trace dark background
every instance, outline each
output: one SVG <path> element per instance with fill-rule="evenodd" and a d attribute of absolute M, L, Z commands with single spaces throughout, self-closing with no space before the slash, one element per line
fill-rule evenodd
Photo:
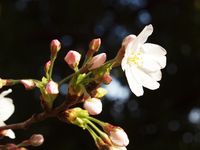
<path fill-rule="evenodd" d="M 154 32 L 148 41 L 162 45 L 167 51 L 167 66 L 163 71 L 163 77 L 161 81 L 161 87 L 155 91 L 145 90 L 144 96 L 138 98 L 127 89 L 127 82 L 120 68 L 114 69 L 112 75 L 115 79 L 117 85 L 111 88 L 118 93 L 124 90 L 118 97 L 106 98 L 103 100 L 104 104 L 103 113 L 98 116 L 98 118 L 123 127 L 129 136 L 130 142 L 128 146 L 128 150 L 200 150 L 200 88 L 199 90 L 200 79 L 200 0 L 93 0 L 1 0 L 0 6 L 0 78 L 34 78 L 41 79 L 43 72 L 43 66 L 49 58 L 49 44 L 52 39 L 56 38 L 60 40 L 62 44 L 62 48 L 55 66 L 54 73 L 54 79 L 57 81 L 71 73 L 63 58 L 69 49 L 73 49 L 77 50 L 83 54 L 87 50 L 89 41 L 93 38 L 102 37 L 102 44 L 100 52 L 106 52 L 109 59 L 113 58 L 119 49 L 122 39 L 127 35 L 133 33 L 137 35 L 144 27 L 147 24 L 153 24 L 154 28 Z M 12 142 L 19 143 L 21 140 L 26 139 L 34 133 L 40 133 L 44 135 L 45 139 L 43 146 L 32 149 L 45 150 L 96 150 L 92 137 L 85 131 L 77 127 L 60 122 L 55 119 L 49 119 L 34 125 L 30 128 L 26 130 L 15 130 L 17 138 L 13 141 L 6 139 L 1 140 L 2 143 L 7 142 Z M 7 122 L 8 124 L 23 121 L 29 117 L 34 113 L 42 111 L 38 97 L 40 93 L 36 90 L 32 91 L 25 91 L 23 86 L 19 85 L 13 87 L 13 93 L 9 96 L 14 99 L 16 110 L 14 114 Z M 63 94 L 58 101 L 65 99 Z"/>

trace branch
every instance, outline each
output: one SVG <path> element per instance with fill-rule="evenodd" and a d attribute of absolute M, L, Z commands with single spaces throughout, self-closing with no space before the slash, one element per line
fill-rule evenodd
<path fill-rule="evenodd" d="M 77 103 L 78 102 L 71 103 L 73 102 L 67 101 L 63 102 L 62 104 L 51 111 L 49 112 L 44 112 L 37 114 L 36 114 L 32 116 L 28 119 L 22 122 L 14 124 L 6 125 L 7 126 L 2 126 L 1 125 L 0 130 L 13 129 L 25 129 L 29 128 L 32 124 L 39 122 L 51 117 L 58 117 L 59 113 L 67 109 L 73 105 Z"/>

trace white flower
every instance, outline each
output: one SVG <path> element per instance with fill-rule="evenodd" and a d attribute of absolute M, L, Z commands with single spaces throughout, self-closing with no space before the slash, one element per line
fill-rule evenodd
<path fill-rule="evenodd" d="M 166 65 L 166 50 L 160 46 L 155 44 L 149 43 L 145 43 L 148 37 L 152 34 L 153 30 L 153 26 L 151 25 L 147 25 L 137 37 L 134 35 L 130 35 L 125 38 L 122 44 L 125 48 L 125 54 L 121 64 L 122 70 L 124 71 L 128 81 L 128 83 L 132 92 L 137 96 L 142 96 L 144 92 L 143 90 L 143 86 L 149 89 L 153 90 L 158 89 L 160 85 L 157 81 L 160 81 L 162 76 L 161 71 Z"/>
<path fill-rule="evenodd" d="M 5 125 L 4 121 L 6 121 L 13 113 L 15 108 L 13 102 L 13 100 L 9 98 L 5 97 L 7 95 L 13 91 L 10 89 L 6 91 L 5 91 L 0 94 L 0 126 L 4 126 Z M 7 136 L 13 139 L 15 138 L 15 135 L 13 131 L 9 129 L 7 130 L 0 131 L 0 134 L 4 134 L 2 135 Z"/>

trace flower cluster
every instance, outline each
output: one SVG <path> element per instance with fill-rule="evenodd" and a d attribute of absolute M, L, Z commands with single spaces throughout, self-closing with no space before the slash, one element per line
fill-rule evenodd
<path fill-rule="evenodd" d="M 129 85 L 132 92 L 137 96 L 141 96 L 144 94 L 143 87 L 153 90 L 158 89 L 159 85 L 158 81 L 160 81 L 162 76 L 161 70 L 166 66 L 166 53 L 165 49 L 158 45 L 150 43 L 145 43 L 153 31 L 152 25 L 147 25 L 138 36 L 132 35 L 125 37 L 119 50 L 115 58 L 108 61 L 106 61 L 107 57 L 105 53 L 94 54 L 99 51 L 101 44 L 101 38 L 93 39 L 89 44 L 89 48 L 84 57 L 77 51 L 73 50 L 68 51 L 64 59 L 67 65 L 75 72 L 67 76 L 60 81 L 55 81 L 52 76 L 53 73 L 54 63 L 61 48 L 61 43 L 55 39 L 50 44 L 50 50 L 51 54 L 49 60 L 47 60 L 44 66 L 45 75 L 43 76 L 41 80 L 33 79 L 0 79 L 0 88 L 7 86 L 12 86 L 16 84 L 22 84 L 26 90 L 31 90 L 37 88 L 40 90 L 40 99 L 43 112 L 33 116 L 26 121 L 22 123 L 6 126 L 4 122 L 13 114 L 14 110 L 12 99 L 4 97 L 12 91 L 10 90 L 5 91 L 0 94 L 0 136 L 7 136 L 11 138 L 15 138 L 15 133 L 10 129 L 15 129 L 19 128 L 22 129 L 28 127 L 33 123 L 43 120 L 50 117 L 56 117 L 60 120 L 80 127 L 87 130 L 93 138 L 98 149 L 102 150 L 106 149 L 111 150 L 125 150 L 129 143 L 129 139 L 125 131 L 120 127 L 112 125 L 112 124 L 95 119 L 94 116 L 100 114 L 103 108 L 102 99 L 106 94 L 107 92 L 104 88 L 100 87 L 103 84 L 109 84 L 113 81 L 110 72 L 113 68 L 121 65 L 122 69 L 125 73 Z M 42 144 L 44 140 L 41 135 L 34 135 L 28 140 L 24 141 L 20 144 L 24 147 L 31 145 L 34 146 L 38 146 Z M 67 94 L 61 105 L 55 107 L 54 103 L 60 93 L 60 86 L 65 83 L 68 84 Z M 82 108 L 76 106 L 81 103 L 82 103 Z"/>

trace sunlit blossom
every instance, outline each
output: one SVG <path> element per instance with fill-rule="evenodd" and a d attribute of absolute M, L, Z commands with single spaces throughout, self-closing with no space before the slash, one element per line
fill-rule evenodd
<path fill-rule="evenodd" d="M 160 85 L 157 81 L 160 81 L 162 76 L 161 69 L 163 69 L 166 65 L 166 50 L 160 46 L 155 44 L 149 43 L 144 43 L 146 42 L 148 37 L 152 34 L 153 30 L 153 26 L 151 25 L 147 25 L 137 37 L 134 35 L 130 35 L 126 37 L 123 41 L 122 46 L 125 47 L 125 54 L 123 59 L 122 60 L 121 66 L 127 78 L 131 91 L 137 96 L 142 96 L 144 92 L 142 87 L 145 87 L 152 90 L 158 89 Z"/>
<path fill-rule="evenodd" d="M 14 101 L 10 98 L 4 97 L 6 96 L 13 91 L 10 89 L 6 91 L 5 91 L 0 94 L 0 126 L 4 126 L 5 125 L 4 121 L 6 121 L 13 113 L 15 108 L 13 102 Z M 0 135 L 8 136 L 9 137 L 13 139 L 15 138 L 15 135 L 13 131 L 9 129 L 10 130 L 6 130 L 0 131 Z"/>

